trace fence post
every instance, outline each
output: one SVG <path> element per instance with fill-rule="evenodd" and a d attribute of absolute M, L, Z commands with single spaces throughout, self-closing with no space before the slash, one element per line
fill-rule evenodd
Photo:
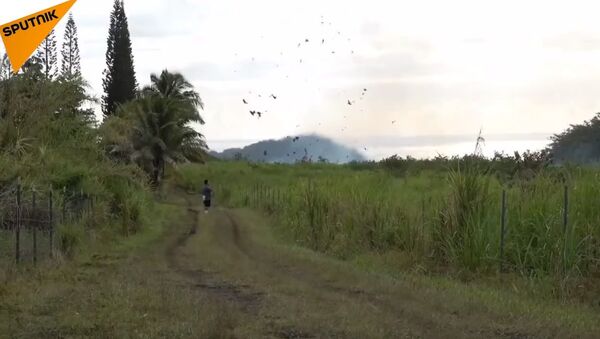
<path fill-rule="evenodd" d="M 15 219 L 16 223 L 15 228 L 15 260 L 18 265 L 20 258 L 20 226 L 21 220 L 20 222 L 21 202 L 21 183 L 19 177 L 17 185 L 16 206 L 16 210 Z"/>
<path fill-rule="evenodd" d="M 564 187 L 564 200 L 563 219 L 563 232 L 566 236 L 567 230 L 568 224 L 568 216 L 569 198 L 569 194 L 568 187 L 566 184 Z"/>
<path fill-rule="evenodd" d="M 507 198 L 505 189 L 504 188 L 502 192 L 501 211 L 501 223 L 500 246 L 500 272 L 504 272 L 504 250 L 505 240 L 506 218 L 506 202 Z"/>
<path fill-rule="evenodd" d="M 52 188 L 50 188 L 49 195 L 49 200 L 48 204 L 49 204 L 48 218 L 49 222 L 48 221 L 49 233 L 50 255 L 51 258 L 55 257 L 54 256 L 54 238 L 53 240 L 54 234 L 54 230 L 53 209 L 53 193 Z"/>
<path fill-rule="evenodd" d="M 37 262 L 37 226 L 35 222 L 32 220 L 35 218 L 36 204 L 36 192 L 34 189 L 32 192 L 32 209 L 30 213 L 30 227 L 32 227 L 33 245 L 33 263 L 36 264 Z"/>

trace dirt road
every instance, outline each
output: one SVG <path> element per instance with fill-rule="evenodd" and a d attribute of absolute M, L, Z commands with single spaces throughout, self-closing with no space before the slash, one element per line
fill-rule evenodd
<path fill-rule="evenodd" d="M 256 337 L 299 338 L 492 338 L 576 337 L 559 329 L 520 321 L 518 316 L 508 317 L 492 313 L 483 305 L 455 299 L 439 293 L 385 277 L 359 272 L 345 264 L 324 258 L 304 250 L 279 245 L 274 241 L 258 216 L 248 211 L 217 209 L 208 214 L 192 213 L 194 231 L 182 235 L 166 253 L 171 268 L 189 279 L 189 283 L 216 300 L 238 309 L 252 325 L 242 331 Z"/>
<path fill-rule="evenodd" d="M 95 254 L 44 274 L 26 275 L 24 279 L 9 282 L 0 289 L 0 338 L 581 338 L 595 335 L 573 332 L 521 312 L 498 313 L 474 297 L 421 284 L 416 280 L 395 278 L 382 274 L 367 273 L 348 263 L 337 261 L 307 250 L 283 244 L 272 236 L 267 220 L 249 210 L 212 209 L 207 215 L 196 209 L 197 203 L 187 197 L 172 205 L 162 205 L 166 210 L 162 227 L 149 231 L 148 239 L 132 239 L 118 249 L 101 249 Z"/>

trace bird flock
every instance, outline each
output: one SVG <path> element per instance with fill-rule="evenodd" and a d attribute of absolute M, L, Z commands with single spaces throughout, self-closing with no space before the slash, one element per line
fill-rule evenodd
<path fill-rule="evenodd" d="M 298 49 L 309 48 L 315 48 L 315 45 L 322 49 L 326 50 L 328 42 L 336 43 L 343 39 L 342 32 L 339 30 L 334 30 L 329 33 L 325 33 L 320 37 L 306 37 L 297 42 L 296 47 Z M 260 119 L 269 111 L 262 109 L 257 109 L 253 101 L 252 96 L 242 98 L 242 103 L 247 106 L 249 106 L 253 109 L 247 109 L 251 116 Z M 360 95 L 357 99 L 361 101 L 366 98 L 368 92 L 368 88 L 362 88 Z M 320 24 L 323 26 L 333 27 L 333 22 L 327 22 L 323 16 L 321 16 Z M 357 102 L 356 98 L 347 98 L 346 102 L 347 106 L 355 106 Z M 273 101 L 278 99 L 279 95 L 272 92 L 268 97 Z M 306 55 L 297 59 L 299 64 L 306 64 L 305 61 Z M 354 50 L 350 48 L 343 50 L 343 52 L 353 55 L 354 54 Z M 301 137 L 297 136 L 291 139 L 294 144 L 299 141 Z M 331 49 L 330 51 L 331 55 L 336 55 L 336 49 Z M 257 94 L 254 98 L 263 98 L 263 94 Z M 341 128 L 342 133 L 347 130 L 347 126 Z M 281 51 L 278 55 L 283 56 L 285 52 Z M 350 42 L 353 40 L 347 37 L 346 41 Z M 289 75 L 285 74 L 285 79 L 289 79 Z M 277 63 L 275 68 L 279 68 L 279 63 Z M 391 123 L 396 125 L 396 119 Z M 251 60 L 254 62 L 256 58 L 252 57 Z M 264 155 L 267 156 L 267 151 L 265 150 Z M 343 53 L 337 53 L 337 55 L 343 55 Z M 252 95 L 252 91 L 250 91 L 248 95 Z M 348 115 L 347 113 L 344 117 L 345 120 Z M 368 150 L 365 146 L 364 151 Z M 362 108 L 360 111 L 365 112 Z M 297 128 L 301 126 L 298 124 Z M 290 156 L 289 152 L 287 155 Z"/>

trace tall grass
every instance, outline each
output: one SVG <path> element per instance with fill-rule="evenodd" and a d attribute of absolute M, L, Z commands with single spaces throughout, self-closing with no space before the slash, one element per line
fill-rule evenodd
<path fill-rule="evenodd" d="M 600 272 L 600 172 L 590 169 L 569 169 L 567 175 L 553 169 L 523 180 L 506 183 L 468 163 L 461 162 L 444 172 L 425 171 L 400 177 L 381 169 L 355 170 L 348 167 L 329 165 L 257 165 L 215 162 L 205 166 L 190 165 L 181 169 L 180 183 L 192 189 L 199 189 L 203 179 L 208 178 L 219 188 L 216 196 L 226 196 L 228 205 L 240 207 L 247 206 L 263 210 L 277 218 L 276 230 L 282 235 L 304 246 L 342 258 L 348 258 L 368 252 L 402 251 L 419 262 L 471 272 L 496 272 L 501 261 L 511 271 L 527 277 L 555 277 L 560 280 L 575 277 L 592 276 Z M 500 259 L 500 235 L 501 196 L 504 189 L 508 194 L 504 256 Z M 563 229 L 563 200 L 565 183 L 569 190 L 568 227 Z"/>

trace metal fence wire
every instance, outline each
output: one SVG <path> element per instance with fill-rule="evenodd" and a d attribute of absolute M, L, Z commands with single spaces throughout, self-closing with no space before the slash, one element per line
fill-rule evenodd
<path fill-rule="evenodd" d="M 55 228 L 58 223 L 76 222 L 93 209 L 93 198 L 81 192 L 70 192 L 64 189 L 60 192 L 56 192 L 50 189 L 42 190 L 31 187 L 24 187 L 18 183 L 0 185 L 0 264 L 13 261 L 17 263 L 26 262 L 36 263 L 41 260 L 52 258 L 55 253 Z"/>

